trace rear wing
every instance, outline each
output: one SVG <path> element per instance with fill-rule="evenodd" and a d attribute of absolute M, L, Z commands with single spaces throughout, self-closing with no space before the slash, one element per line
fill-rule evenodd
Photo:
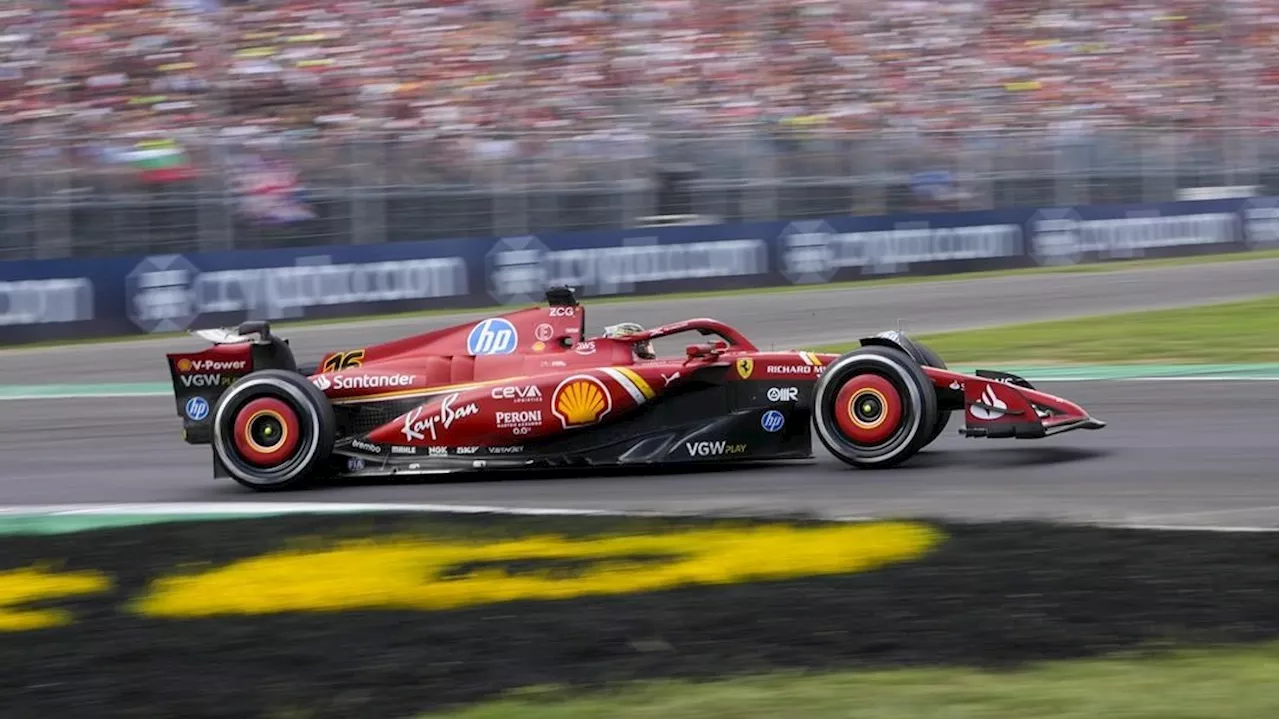
<path fill-rule="evenodd" d="M 269 324 L 264 321 L 249 321 L 234 328 L 212 328 L 189 331 L 191 335 L 210 342 L 212 346 L 193 352 L 169 353 L 166 357 L 174 393 L 176 412 L 183 422 L 184 439 L 191 444 L 204 444 L 210 441 L 213 410 L 222 394 L 238 379 L 256 370 L 273 368 L 297 371 L 297 366 L 287 342 L 271 334 Z"/>

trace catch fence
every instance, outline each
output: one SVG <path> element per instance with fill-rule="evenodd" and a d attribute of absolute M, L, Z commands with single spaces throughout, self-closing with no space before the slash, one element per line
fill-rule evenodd
<path fill-rule="evenodd" d="M 851 215 L 1174 201 L 1193 188 L 1248 187 L 1263 195 L 1276 195 L 1278 146 L 1275 133 L 1251 130 L 1161 131 L 844 134 L 827 132 L 736 129 L 716 134 L 683 133 L 568 135 L 547 134 L 439 136 L 385 134 L 260 140 L 171 137 L 181 151 L 164 170 L 141 169 L 152 156 L 138 150 L 138 138 L 32 137 L 0 141 L 0 260 L 361 244 L 472 237 L 487 238 L 585 230 L 616 230 L 643 225 L 655 216 L 695 215 L 721 222 L 792 220 Z M 131 163 L 106 158 L 134 157 Z"/>

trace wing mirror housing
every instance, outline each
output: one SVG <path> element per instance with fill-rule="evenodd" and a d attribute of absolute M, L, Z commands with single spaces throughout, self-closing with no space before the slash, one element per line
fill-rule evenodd
<path fill-rule="evenodd" d="M 718 340 L 713 342 L 707 343 L 688 345 L 686 348 L 686 355 L 689 360 L 707 357 L 717 357 L 727 351 L 729 346 L 728 343 L 722 340 Z"/>

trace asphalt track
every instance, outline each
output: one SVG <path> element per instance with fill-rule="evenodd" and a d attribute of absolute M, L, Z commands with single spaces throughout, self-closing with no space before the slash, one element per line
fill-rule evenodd
<path fill-rule="evenodd" d="M 0 506 L 78 503 L 297 501 L 431 503 L 543 508 L 673 511 L 810 512 L 841 516 L 929 515 L 956 518 L 1039 518 L 1181 526 L 1277 526 L 1277 384 L 1273 381 L 1115 381 L 1045 383 L 1042 388 L 1079 402 L 1111 425 L 1099 432 L 1078 432 L 1034 442 L 961 439 L 950 432 L 908 465 L 891 471 L 861 472 L 847 469 L 819 448 L 814 461 L 650 476 L 642 472 L 535 476 L 502 481 L 479 478 L 329 486 L 306 492 L 258 494 L 210 477 L 209 451 L 182 444 L 172 399 L 157 398 L 0 401 Z M 1121 272 L 1052 274 L 813 292 L 642 302 L 588 308 L 592 327 L 628 318 L 648 325 L 690 316 L 713 316 L 741 327 L 762 346 L 792 346 L 838 341 L 905 321 L 907 329 L 922 332 L 1146 308 L 1169 307 L 1253 297 L 1276 291 L 1277 263 L 1275 259 Z M 194 339 L 163 339 L 0 353 L 0 384 L 51 384 L 163 380 L 162 352 L 191 345 Z M 393 318 L 349 327 L 296 327 L 287 333 L 303 357 L 327 347 L 353 347 L 456 321 L 455 317 Z"/>
<path fill-rule="evenodd" d="M 288 501 L 437 503 L 608 510 L 817 512 L 843 516 L 929 515 L 962 518 L 1034 517 L 1160 525 L 1277 526 L 1277 383 L 1261 381 L 1119 381 L 1046 383 L 1045 390 L 1065 394 L 1111 424 L 1105 429 L 1034 441 L 963 439 L 949 432 L 907 466 L 885 471 L 851 471 L 818 448 L 815 460 L 737 469 L 644 476 L 643 472 L 532 476 L 514 481 L 440 480 L 330 486 L 313 491 L 259 494 L 211 478 L 209 450 L 182 444 L 172 401 L 159 398 L 5 402 L 0 420 L 4 451 L 0 498 L 5 505 L 79 503 Z"/>

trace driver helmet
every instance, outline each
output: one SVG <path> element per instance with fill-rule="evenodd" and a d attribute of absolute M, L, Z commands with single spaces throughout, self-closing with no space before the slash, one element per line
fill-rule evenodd
<path fill-rule="evenodd" d="M 644 328 L 640 324 L 631 322 L 625 322 L 605 327 L 604 332 L 604 337 L 614 339 L 621 339 L 645 332 Z M 646 340 L 633 343 L 633 350 L 637 357 L 644 359 L 655 359 L 656 355 L 651 342 Z"/>

